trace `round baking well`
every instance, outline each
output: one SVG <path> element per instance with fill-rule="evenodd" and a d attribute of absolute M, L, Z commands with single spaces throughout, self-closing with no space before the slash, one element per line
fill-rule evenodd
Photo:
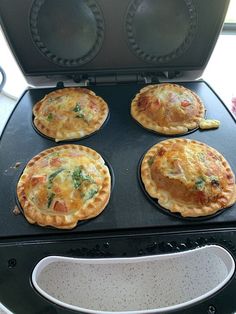
<path fill-rule="evenodd" d="M 25 168 L 25 166 L 18 176 L 17 180 L 16 181 L 14 193 L 15 193 L 15 199 L 16 205 L 21 213 L 24 215 L 24 211 L 18 198 L 17 193 L 17 187 L 19 180 L 22 175 Z M 114 171 L 110 162 L 103 156 L 102 158 L 104 159 L 105 163 L 106 166 L 108 167 L 111 178 L 111 194 L 114 188 L 115 182 L 115 176 Z M 78 226 L 82 224 L 88 223 L 91 219 L 86 220 L 80 221 L 77 223 L 77 227 Z M 47 228 L 55 228 L 53 227 L 47 226 Z M 94 219 L 97 217 L 93 218 Z M 26 163 L 27 165 L 27 162 Z"/>
<path fill-rule="evenodd" d="M 137 56 L 145 61 L 153 63 L 167 63 L 180 56 L 188 49 L 195 35 L 197 26 L 197 16 L 195 8 L 191 0 L 134 0 L 129 6 L 126 17 L 125 28 L 129 45 L 131 49 Z"/>
<path fill-rule="evenodd" d="M 85 313 L 102 314 L 113 313 L 122 314 L 167 313 L 167 311 L 180 309 L 194 304 L 209 297 L 225 285 L 231 278 L 234 272 L 235 266 L 232 256 L 223 247 L 211 245 L 193 250 L 169 254 L 127 258 L 87 259 L 56 256 L 50 256 L 43 259 L 34 268 L 32 276 L 33 285 L 37 291 L 47 299 L 63 307 Z"/>
<path fill-rule="evenodd" d="M 146 151 L 143 156 L 140 158 L 138 166 L 138 180 L 141 188 L 143 192 L 147 198 L 154 206 L 165 214 L 173 217 L 178 219 L 195 222 L 198 222 L 210 219 L 215 217 L 219 215 L 226 210 L 230 208 L 224 208 L 217 211 L 216 213 L 204 216 L 194 217 L 183 217 L 180 213 L 176 212 L 172 212 L 166 208 L 165 208 L 158 203 L 158 199 L 151 197 L 146 190 L 143 182 L 141 176 L 141 167 L 143 159 L 146 153 Z"/>
<path fill-rule="evenodd" d="M 62 66 L 78 66 L 86 63 L 92 60 L 99 51 L 103 42 L 104 32 L 104 23 L 101 11 L 95 1 L 91 0 L 80 1 L 76 0 L 37 0 L 33 2 L 30 14 L 30 28 L 33 40 L 40 52 L 53 62 Z"/>

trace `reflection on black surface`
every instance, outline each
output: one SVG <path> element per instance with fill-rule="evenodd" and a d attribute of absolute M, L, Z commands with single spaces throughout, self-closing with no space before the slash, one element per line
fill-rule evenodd
<path fill-rule="evenodd" d="M 128 39 L 134 52 L 140 57 L 148 61 L 159 62 L 166 62 L 171 60 L 182 54 L 188 47 L 192 40 L 196 30 L 196 16 L 195 9 L 191 1 L 175 0 L 151 0 L 143 1 L 137 0 L 132 3 L 129 9 L 127 16 L 126 26 L 128 33 Z"/>
<path fill-rule="evenodd" d="M 33 40 L 44 55 L 49 58 L 54 62 L 64 65 L 74 65 L 90 61 L 99 50 L 103 35 L 102 32 L 102 24 L 103 24 L 100 11 L 93 1 L 61 0 L 51 0 L 46 1 L 36 0 L 31 10 L 30 23 Z"/>

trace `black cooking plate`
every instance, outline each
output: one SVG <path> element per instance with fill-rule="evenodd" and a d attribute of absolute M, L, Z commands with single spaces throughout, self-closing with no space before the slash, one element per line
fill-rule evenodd
<path fill-rule="evenodd" d="M 130 103 L 134 96 L 145 85 L 141 84 L 121 84 L 123 85 L 92 86 L 91 89 L 108 103 L 110 110 L 110 118 L 108 122 L 100 131 L 89 137 L 75 142 L 93 148 L 108 160 L 114 170 L 115 184 L 109 203 L 105 210 L 97 217 L 84 224 L 80 224 L 72 230 L 60 230 L 49 228 L 45 228 L 29 224 L 22 215 L 14 215 L 13 211 L 15 204 L 15 187 L 19 176 L 27 162 L 35 155 L 46 148 L 61 145 L 39 135 L 32 126 L 32 106 L 53 89 L 31 89 L 26 91 L 18 103 L 3 132 L 0 142 L 0 202 L 1 206 L 0 237 L 35 236 L 68 233 L 77 233 L 99 231 L 105 234 L 106 231 L 116 232 L 120 230 L 144 230 L 152 227 L 161 230 L 187 230 L 197 226 L 203 228 L 226 227 L 236 222 L 236 205 L 207 220 L 196 219 L 188 220 L 166 214 L 149 201 L 143 191 L 138 180 L 138 166 L 141 156 L 154 144 L 168 138 L 148 131 L 137 124 L 130 115 Z M 204 81 L 184 82 L 180 84 L 191 89 L 199 95 L 205 104 L 207 111 L 207 118 L 219 119 L 222 123 L 219 129 L 204 131 L 198 130 L 183 137 L 201 141 L 215 148 L 225 156 L 236 174 L 236 158 L 234 146 L 236 142 L 235 121 L 221 101 L 208 85 Z M 15 167 L 16 163 L 20 163 L 19 167 Z"/>

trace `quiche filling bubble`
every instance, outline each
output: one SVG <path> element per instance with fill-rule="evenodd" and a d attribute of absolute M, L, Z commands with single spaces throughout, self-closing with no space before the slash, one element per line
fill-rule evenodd
<path fill-rule="evenodd" d="M 216 212 L 221 209 L 231 206 L 236 202 L 236 192 L 235 177 L 228 163 L 221 154 L 211 147 L 203 143 L 197 141 L 186 139 L 172 139 L 160 142 L 148 150 L 143 159 L 141 167 L 141 176 L 146 190 L 150 196 L 156 199 L 161 206 L 173 212 L 179 212 L 183 216 L 195 217 L 208 215 Z"/>

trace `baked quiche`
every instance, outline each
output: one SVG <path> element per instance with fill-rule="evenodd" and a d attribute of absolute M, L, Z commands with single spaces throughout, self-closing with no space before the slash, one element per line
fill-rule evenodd
<path fill-rule="evenodd" d="M 196 93 L 180 85 L 167 83 L 151 85 L 145 87 L 136 95 L 131 104 L 131 115 L 136 121 L 144 127 L 162 134 L 172 135 L 179 134 L 183 134 L 200 126 L 200 121 L 204 121 L 205 108 L 203 103 Z M 219 123 L 210 124 L 208 119 L 208 128 L 215 128 L 219 126 Z"/>
<path fill-rule="evenodd" d="M 102 212 L 109 201 L 111 188 L 111 179 L 109 170 L 100 154 L 88 147 L 77 145 L 72 145 L 68 144 L 46 149 L 31 159 L 26 166 L 18 182 L 17 189 L 17 195 L 24 214 L 29 223 L 35 223 L 41 226 L 51 226 L 63 229 L 70 229 L 76 226 L 78 221 L 88 219 L 96 216 Z"/>
<path fill-rule="evenodd" d="M 144 156 L 141 165 L 141 179 L 148 194 L 153 198 L 155 198 L 160 205 L 171 212 L 179 213 L 184 217 L 194 217 L 211 215 L 224 208 L 231 207 L 236 201 L 236 192 L 235 177 L 228 163 L 222 155 L 215 149 L 201 142 L 188 139 L 169 139 L 161 142 L 150 148 Z"/>
<path fill-rule="evenodd" d="M 109 111 L 107 103 L 102 98 L 98 96 L 92 91 L 85 88 L 64 88 L 52 92 L 48 94 L 41 100 L 35 104 L 33 108 L 34 122 L 36 129 L 44 135 L 54 139 L 56 142 L 66 140 L 78 139 L 91 134 L 100 129 L 107 117 Z"/>

